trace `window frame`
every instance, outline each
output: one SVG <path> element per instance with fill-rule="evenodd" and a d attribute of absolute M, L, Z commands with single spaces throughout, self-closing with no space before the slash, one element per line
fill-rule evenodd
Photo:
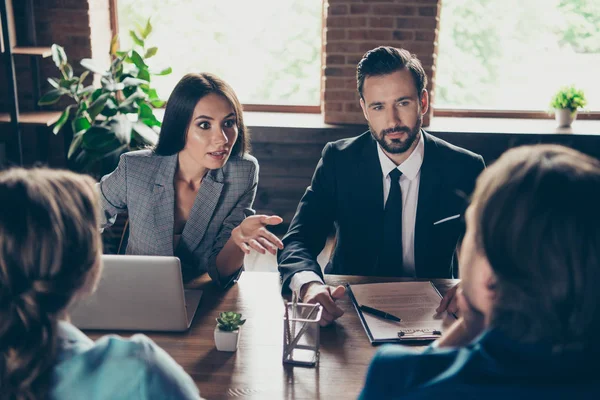
<path fill-rule="evenodd" d="M 324 48 L 323 35 L 321 35 L 321 48 L 319 86 L 319 103 L 314 105 L 280 104 L 264 104 L 244 103 L 242 104 L 244 111 L 257 112 L 297 113 L 314 114 L 320 114 L 324 100 L 323 85 L 324 70 L 323 65 L 323 58 Z M 118 0 L 109 0 L 109 5 L 110 25 L 112 36 L 113 38 L 119 33 L 118 14 Z M 322 19 L 321 32 L 323 32 L 325 25 L 324 9 L 325 5 L 325 1 L 321 1 L 322 7 L 321 11 Z"/>

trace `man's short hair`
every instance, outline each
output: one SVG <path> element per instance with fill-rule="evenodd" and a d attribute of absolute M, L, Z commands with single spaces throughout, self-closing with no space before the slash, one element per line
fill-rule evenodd
<path fill-rule="evenodd" d="M 508 151 L 478 178 L 472 201 L 477 248 L 486 256 L 497 279 L 495 290 L 497 294 L 491 318 L 491 325 L 517 341 L 553 344 L 556 350 L 573 346 L 598 349 L 597 336 L 600 325 L 600 308 L 597 286 L 600 282 L 600 161 L 575 150 L 556 145 L 522 146 Z"/>
<path fill-rule="evenodd" d="M 364 99 L 363 94 L 363 88 L 366 77 L 386 75 L 406 68 L 410 71 L 413 77 L 419 98 L 420 100 L 423 90 L 427 84 L 427 77 L 421 63 L 415 55 L 406 50 L 387 46 L 380 46 L 365 53 L 363 57 L 358 64 L 357 69 L 357 88 L 361 98 Z"/>

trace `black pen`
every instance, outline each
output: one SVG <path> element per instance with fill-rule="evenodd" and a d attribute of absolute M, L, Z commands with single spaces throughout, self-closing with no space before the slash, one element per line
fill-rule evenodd
<path fill-rule="evenodd" d="M 383 311 L 375 309 L 371 307 L 365 305 L 361 305 L 360 308 L 363 311 L 370 314 L 386 319 L 399 322 L 401 321 L 401 319 L 393 315 Z"/>

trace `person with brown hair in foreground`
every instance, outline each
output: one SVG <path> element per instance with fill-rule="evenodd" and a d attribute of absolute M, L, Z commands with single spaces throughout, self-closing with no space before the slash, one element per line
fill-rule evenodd
<path fill-rule="evenodd" d="M 193 381 L 173 359 L 146 336 L 136 335 L 129 339 L 106 335 L 95 343 L 70 323 L 67 310 L 73 302 L 93 291 L 101 275 L 101 237 L 98 229 L 100 212 L 92 178 L 70 172 L 45 169 L 23 169 L 19 168 L 0 173 L 0 288 L 0 400 L 73 399 L 199 399 L 199 392 Z"/>

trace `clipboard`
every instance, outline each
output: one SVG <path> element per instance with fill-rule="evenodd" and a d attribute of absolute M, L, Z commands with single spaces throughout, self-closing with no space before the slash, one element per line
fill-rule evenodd
<path fill-rule="evenodd" d="M 422 342 L 429 342 L 441 338 L 442 332 L 438 330 L 414 329 L 399 329 L 395 338 L 378 339 L 374 337 L 357 300 L 351 287 L 347 282 L 344 286 L 357 313 L 370 342 L 372 345 L 376 345 L 386 343 L 399 343 Z M 430 284 L 441 299 L 442 297 L 439 291 L 430 280 Z"/>

